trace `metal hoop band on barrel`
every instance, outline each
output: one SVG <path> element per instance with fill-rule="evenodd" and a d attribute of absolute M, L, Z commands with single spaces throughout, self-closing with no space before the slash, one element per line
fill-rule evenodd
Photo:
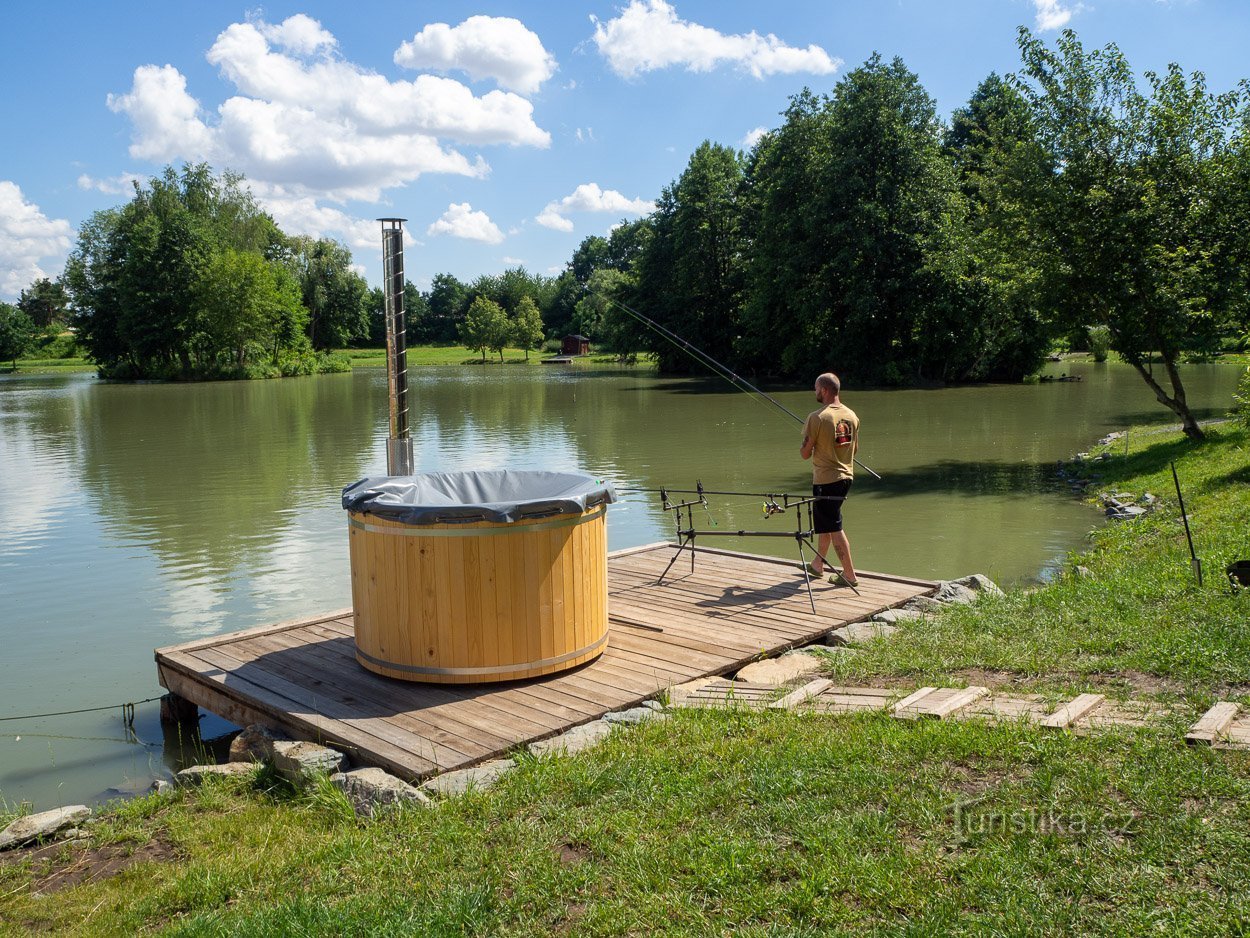
<path fill-rule="evenodd" d="M 431 528 L 424 526 L 389 527 L 370 524 L 349 517 L 349 527 L 377 534 L 417 537 L 456 537 L 495 536 L 511 534 L 520 534 L 549 529 L 572 527 L 600 519 L 606 512 L 606 505 L 600 505 L 598 510 L 573 517 L 531 524 L 515 524 L 478 528 L 461 527 L 451 528 Z"/>
<path fill-rule="evenodd" d="M 357 655 L 378 666 L 415 674 L 448 675 L 486 675 L 521 671 L 550 666 L 562 663 L 597 650 L 607 642 L 609 636 L 605 635 L 598 640 L 582 648 L 559 656 L 528 662 L 491 667 L 444 668 L 417 666 L 390 662 L 363 652 L 357 644 L 355 650 Z"/>

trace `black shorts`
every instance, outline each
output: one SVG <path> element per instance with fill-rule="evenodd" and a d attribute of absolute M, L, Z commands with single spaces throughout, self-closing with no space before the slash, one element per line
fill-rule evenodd
<path fill-rule="evenodd" d="M 813 504 L 814 533 L 821 534 L 839 532 L 843 529 L 842 511 L 843 499 L 848 495 L 852 482 L 849 478 L 822 485 L 813 485 L 813 495 L 827 497 L 819 498 Z"/>

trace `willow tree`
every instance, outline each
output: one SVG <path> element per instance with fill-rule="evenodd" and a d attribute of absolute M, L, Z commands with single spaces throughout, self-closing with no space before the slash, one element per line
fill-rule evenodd
<path fill-rule="evenodd" d="M 1174 63 L 1162 74 L 1146 72 L 1143 92 L 1122 52 L 1113 44 L 1086 51 L 1074 32 L 1065 29 L 1053 49 L 1022 27 L 1018 38 L 1024 66 L 1015 83 L 1028 103 L 1052 170 L 1043 185 L 1021 185 L 1043 248 L 1051 302 L 1066 326 L 1091 323 L 1108 327 L 1113 349 L 1137 370 L 1158 400 L 1180 418 L 1185 435 L 1200 440 L 1204 435 L 1188 403 L 1178 364 L 1186 354 L 1209 354 L 1218 348 L 1221 337 L 1246 323 L 1246 290 L 1230 289 L 1231 281 L 1244 282 L 1244 269 L 1232 259 L 1245 256 L 1246 228 L 1228 223 L 1227 199 L 1246 197 L 1227 184 L 1232 170 L 1244 160 L 1246 123 L 1243 103 L 1238 93 L 1211 94 L 1200 71 L 1188 76 Z"/>

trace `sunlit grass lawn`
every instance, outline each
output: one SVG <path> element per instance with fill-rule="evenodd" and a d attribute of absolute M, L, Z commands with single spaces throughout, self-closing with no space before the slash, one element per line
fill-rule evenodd
<path fill-rule="evenodd" d="M 410 366 L 482 364 L 482 356 L 480 351 L 456 345 L 421 345 L 407 347 L 407 361 Z M 348 349 L 343 352 L 350 357 L 353 367 L 386 367 L 386 348 L 376 348 Z M 525 362 L 525 351 L 517 349 L 504 349 L 504 363 Z M 489 353 L 486 358 L 486 364 L 500 364 L 499 353 Z M 530 350 L 530 362 L 535 362 L 549 354 Z"/>
<path fill-rule="evenodd" d="M 343 802 L 323 791 L 304 797 L 238 785 L 148 799 L 122 809 L 93 835 L 97 843 L 162 840 L 182 859 L 141 864 L 110 880 L 37 897 L 28 884 L 39 870 L 0 871 L 0 917 L 14 934 L 37 929 L 83 934 L 127 934 L 160 928 L 174 934 L 666 935 L 984 934 L 1209 934 L 1234 932 L 1250 923 L 1250 760 L 1245 755 L 1187 749 L 1174 737 L 1149 732 L 1073 737 L 1014 724 L 905 723 L 882 716 L 806 717 L 798 714 L 685 711 L 666 724 L 632 728 L 579 758 L 527 760 L 492 791 L 374 821 L 356 821 Z"/>
<path fill-rule="evenodd" d="M 1196 445 L 1177 433 L 1129 433 L 1129 455 L 1118 440 L 1109 459 L 1091 462 L 1087 470 L 1103 477 L 1089 492 L 1150 493 L 1163 499 L 1162 509 L 1135 521 L 1106 523 L 1093 537 L 1090 551 L 1072 559 L 1067 573 L 1042 589 L 1014 591 L 1002 598 L 950 610 L 937 619 L 905 625 L 905 640 L 873 643 L 860 654 L 837 664 L 840 675 L 863 680 L 885 675 L 922 681 L 1000 681 L 1065 691 L 1097 690 L 1135 696 L 1155 694 L 1185 699 L 1193 706 L 1208 706 L 1217 696 L 1250 701 L 1250 593 L 1234 594 L 1223 570 L 1231 560 L 1250 559 L 1250 433 L 1227 425 L 1209 428 L 1209 441 Z M 1196 551 L 1203 562 L 1204 586 L 1196 585 L 1170 468 L 1176 462 Z M 1084 565 L 1090 576 L 1075 575 L 1076 564 Z"/>

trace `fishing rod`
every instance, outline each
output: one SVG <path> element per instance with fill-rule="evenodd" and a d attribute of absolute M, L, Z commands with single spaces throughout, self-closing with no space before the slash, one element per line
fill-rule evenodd
<path fill-rule="evenodd" d="M 589 293 L 617 307 L 638 321 L 652 329 L 670 342 L 693 357 L 739 389 L 756 395 L 802 425 L 806 423 L 805 419 L 786 407 L 782 403 L 675 333 L 624 303 L 604 294 L 593 290 L 588 286 L 583 288 Z M 882 478 L 879 474 L 853 456 L 854 463 L 878 480 Z"/>

